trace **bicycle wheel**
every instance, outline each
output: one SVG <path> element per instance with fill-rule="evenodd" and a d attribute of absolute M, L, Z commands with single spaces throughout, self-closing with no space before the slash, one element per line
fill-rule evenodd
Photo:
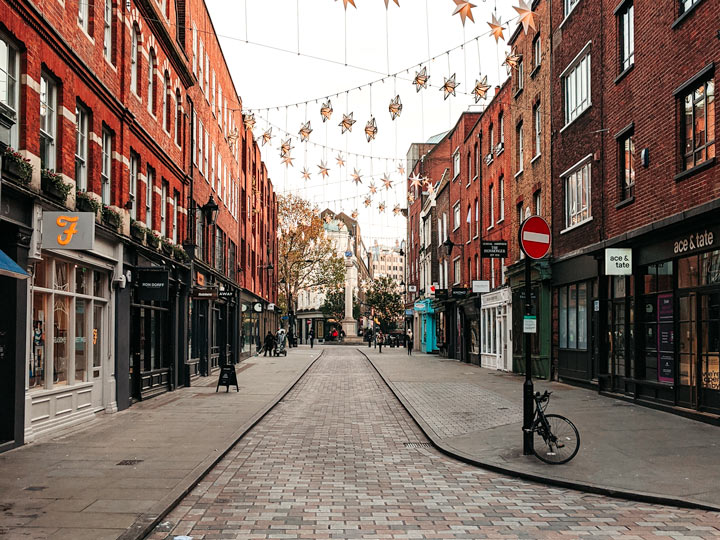
<path fill-rule="evenodd" d="M 533 426 L 534 440 L 534 453 L 541 460 L 549 464 L 564 464 L 571 460 L 578 452 L 580 445 L 580 437 L 577 429 L 572 422 L 563 416 L 552 414 L 545 415 L 549 429 L 549 434 L 540 420 L 538 418 Z"/>

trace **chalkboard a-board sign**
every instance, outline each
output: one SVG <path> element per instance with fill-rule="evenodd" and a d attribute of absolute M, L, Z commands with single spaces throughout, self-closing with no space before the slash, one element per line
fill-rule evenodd
<path fill-rule="evenodd" d="M 239 389 L 236 372 L 234 366 L 225 366 L 221 367 L 221 369 L 216 390 L 217 393 L 220 386 L 226 386 L 226 392 L 228 392 L 231 385 L 236 386 L 236 389 L 239 393 Z"/>

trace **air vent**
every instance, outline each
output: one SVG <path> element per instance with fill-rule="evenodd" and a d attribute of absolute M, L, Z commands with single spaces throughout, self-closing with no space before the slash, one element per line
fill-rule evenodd
<path fill-rule="evenodd" d="M 123 460 L 115 465 L 119 466 L 133 466 L 143 462 L 145 460 L 139 459 L 126 459 L 128 460 Z"/>
<path fill-rule="evenodd" d="M 408 442 L 403 445 L 407 448 L 431 448 L 431 444 L 429 443 L 410 443 Z"/>

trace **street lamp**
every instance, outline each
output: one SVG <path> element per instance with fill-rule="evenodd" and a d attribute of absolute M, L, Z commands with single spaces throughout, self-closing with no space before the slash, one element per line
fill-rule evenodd
<path fill-rule="evenodd" d="M 210 225 L 214 225 L 217 219 L 219 208 L 218 204 L 216 203 L 212 194 L 211 194 L 209 199 L 207 203 L 203 206 L 201 208 L 205 216 L 206 222 Z"/>
<path fill-rule="evenodd" d="M 442 244 L 442 246 L 446 248 L 447 252 L 447 256 L 450 256 L 455 245 L 455 243 L 449 238 L 447 238 Z"/>

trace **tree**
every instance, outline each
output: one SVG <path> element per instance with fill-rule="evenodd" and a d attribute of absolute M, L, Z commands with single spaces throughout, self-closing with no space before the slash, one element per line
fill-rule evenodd
<path fill-rule="evenodd" d="M 394 280 L 388 276 L 383 276 L 374 280 L 367 293 L 366 300 L 367 305 L 374 310 L 374 318 L 378 320 L 382 331 L 387 332 L 395 328 L 397 320 L 401 319 L 403 312 L 403 304 L 401 295 Z"/>
<path fill-rule="evenodd" d="M 290 312 L 295 312 L 295 304 L 299 290 L 316 288 L 321 290 L 344 283 L 345 267 L 343 259 L 335 253 L 335 248 L 325 232 L 322 219 L 312 208 L 310 202 L 296 195 L 289 194 L 278 196 L 278 263 L 280 307 Z"/>
<path fill-rule="evenodd" d="M 325 316 L 339 322 L 343 320 L 345 316 L 345 291 L 341 288 L 335 288 L 326 291 L 325 299 L 320 309 Z M 356 295 L 353 298 L 353 316 L 356 320 L 360 315 L 360 308 Z"/>

